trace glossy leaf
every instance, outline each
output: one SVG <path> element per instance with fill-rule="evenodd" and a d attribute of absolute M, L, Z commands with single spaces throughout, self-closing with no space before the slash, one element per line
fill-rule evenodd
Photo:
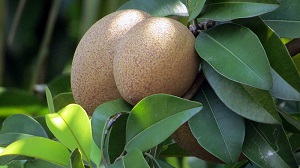
<path fill-rule="evenodd" d="M 71 155 L 69 165 L 68 163 L 68 168 L 84 168 L 84 164 L 82 160 L 82 155 L 79 149 L 78 148 L 74 150 Z"/>
<path fill-rule="evenodd" d="M 43 128 L 37 121 L 30 117 L 26 115 L 21 114 L 18 114 L 10 116 L 2 123 L 2 128 L 0 132 L 0 146 L 4 147 L 12 143 L 17 140 L 34 136 L 38 136 L 48 138 L 47 134 Z"/>
<path fill-rule="evenodd" d="M 161 16 L 159 17 L 173 15 L 184 16 L 188 16 L 188 11 L 185 5 L 179 0 L 162 0 L 164 1 L 158 0 L 131 0 L 119 8 L 119 10 L 128 9 L 136 9 L 144 11 L 152 15 L 153 16 Z"/>
<path fill-rule="evenodd" d="M 206 1 L 207 0 L 188 0 L 187 3 L 188 5 L 189 17 L 188 21 L 190 21 L 196 18 L 200 13 L 201 12 Z"/>
<path fill-rule="evenodd" d="M 74 151 L 77 147 L 82 152 L 83 158 L 89 161 L 90 157 L 92 138 L 91 127 L 89 119 L 84 109 L 80 105 L 72 104 L 67 106 L 57 113 L 49 114 L 46 117 L 46 121 L 49 128 L 58 140 L 71 150 Z"/>
<path fill-rule="evenodd" d="M 150 168 L 143 155 L 141 151 L 137 150 L 133 150 L 129 152 L 119 160 L 113 164 L 108 167 L 111 168 L 130 168 L 134 167 L 143 168 Z"/>
<path fill-rule="evenodd" d="M 296 152 L 294 151 L 300 150 L 300 143 L 299 138 L 300 140 L 300 134 L 298 133 L 296 134 L 292 134 L 289 138 L 290 143 L 293 151 Z"/>
<path fill-rule="evenodd" d="M 245 141 L 243 147 L 243 152 L 245 156 L 253 162 L 261 167 L 278 167 L 282 168 L 297 167 L 297 163 L 294 157 L 289 143 L 285 133 L 281 125 L 276 125 L 264 124 L 260 123 L 248 122 L 246 128 L 246 134 Z"/>
<path fill-rule="evenodd" d="M 65 167 L 60 165 L 45 161 L 46 160 L 35 159 L 34 160 L 30 160 L 26 161 L 25 165 L 24 163 L 24 168 L 40 168 L 38 167 L 47 168 L 65 168 Z"/>
<path fill-rule="evenodd" d="M 53 98 L 62 93 L 69 92 L 71 92 L 70 74 L 64 74 L 62 75 L 61 75 L 57 77 L 53 80 L 47 85 L 52 94 Z"/>
<path fill-rule="evenodd" d="M 239 25 L 233 24 L 224 24 L 215 27 L 206 31 L 202 33 L 196 38 L 196 42 L 195 44 L 196 50 L 200 56 L 202 58 L 210 64 L 217 72 L 230 79 L 237 82 L 258 88 L 265 90 L 271 89 L 272 85 L 272 78 L 270 70 L 270 65 L 267 58 L 265 51 L 256 35 L 249 29 L 245 27 Z"/>
<path fill-rule="evenodd" d="M 296 133 L 300 133 L 300 121 L 299 121 L 292 116 L 285 112 L 279 109 L 278 110 L 278 111 L 282 118 L 283 124 L 284 129 L 290 132 Z"/>
<path fill-rule="evenodd" d="M 241 153 L 243 143 L 245 134 L 245 123 L 243 118 L 232 111 L 222 103 L 222 102 L 217 96 L 206 81 L 199 90 L 193 100 L 203 103 L 203 108 L 201 112 L 192 117 L 189 121 L 189 125 L 192 132 L 194 136 L 197 140 L 200 145 L 209 152 L 217 157 L 226 163 L 236 163 Z"/>
<path fill-rule="evenodd" d="M 42 137 L 30 137 L 32 138 L 27 138 L 19 140 L 13 143 L 6 147 L 2 153 L 0 153 L 0 156 L 18 155 L 22 155 L 36 158 L 44 160 L 58 164 L 63 166 L 67 166 L 69 160 L 70 154 L 70 153 L 66 147 L 60 143 L 55 141 L 50 140 Z"/>
<path fill-rule="evenodd" d="M 53 98 L 51 92 L 47 86 L 45 86 L 45 90 L 47 103 L 48 107 L 50 113 L 55 113 L 54 103 L 53 102 Z"/>
<path fill-rule="evenodd" d="M 113 124 L 110 132 L 109 133 L 109 142 L 107 147 L 110 161 L 112 163 L 121 155 L 123 151 L 125 146 L 126 136 L 126 124 L 128 116 L 128 114 L 122 114 L 121 116 L 117 118 Z"/>
<path fill-rule="evenodd" d="M 259 17 L 254 17 L 256 18 L 234 20 L 234 22 L 241 24 L 249 28 L 257 35 L 265 50 L 269 60 L 272 68 L 271 70 L 273 81 L 273 86 L 270 92 L 273 96 L 281 99 L 299 101 L 300 99 L 300 76 L 294 63 L 287 50 L 285 45 L 282 42 L 278 35 L 263 22 Z"/>
<path fill-rule="evenodd" d="M 244 18 L 257 16 L 274 10 L 279 7 L 279 3 L 275 0 L 263 0 L 265 1 L 257 0 L 246 0 L 248 1 L 242 0 L 207 0 L 207 2 L 204 6 L 205 10 L 201 16 L 200 17 L 200 18 L 205 19 L 209 19 L 217 21 L 227 21 L 239 18 Z"/>
<path fill-rule="evenodd" d="M 299 14 L 300 2 L 296 0 L 279 0 L 280 4 L 279 8 L 271 12 L 261 16 L 265 23 L 266 23 L 278 34 L 282 37 L 293 38 L 300 37 L 300 33 L 299 29 L 300 25 L 300 16 Z"/>
<path fill-rule="evenodd" d="M 110 118 L 118 113 L 123 112 L 127 112 L 131 110 L 132 108 L 132 106 L 122 99 L 118 99 L 116 100 L 110 101 L 102 104 L 96 108 L 94 112 L 91 120 L 92 130 L 93 134 L 92 135 L 95 142 L 100 149 L 102 151 L 104 143 L 105 133 L 107 129 L 108 123 L 109 125 L 109 120 Z"/>
<path fill-rule="evenodd" d="M 101 160 L 102 156 L 102 154 L 99 148 L 94 141 L 93 139 L 91 147 L 91 152 L 90 156 L 91 160 L 96 166 L 100 167 Z"/>
<path fill-rule="evenodd" d="M 126 143 L 125 150 L 129 152 L 135 149 L 140 149 L 141 151 L 145 151 L 157 145 L 169 137 L 177 128 L 188 120 L 202 109 L 202 105 L 199 103 L 191 101 L 170 95 L 164 94 L 156 94 L 147 97 L 140 101 L 132 110 L 130 114 L 127 122 L 126 133 Z"/>
<path fill-rule="evenodd" d="M 67 93 L 63 93 L 59 94 L 53 98 L 53 102 L 55 110 L 55 111 L 59 111 L 60 110 L 66 106 L 70 104 L 74 104 L 75 102 L 73 97 L 72 92 L 65 92 Z"/>
<path fill-rule="evenodd" d="M 46 103 L 41 100 L 36 96 L 32 94 L 25 91 L 14 89 L 5 89 L 0 87 L 0 117 L 6 117 L 15 114 L 39 115 L 43 115 L 48 113 Z"/>
<path fill-rule="evenodd" d="M 203 71 L 208 81 L 212 87 L 216 94 L 225 105 L 233 111 L 238 114 L 248 119 L 259 122 L 266 123 L 275 124 L 279 124 L 281 120 L 277 111 L 276 110 L 275 105 L 271 96 L 267 91 L 257 89 L 231 81 L 217 73 L 208 63 L 202 62 L 203 67 Z"/>

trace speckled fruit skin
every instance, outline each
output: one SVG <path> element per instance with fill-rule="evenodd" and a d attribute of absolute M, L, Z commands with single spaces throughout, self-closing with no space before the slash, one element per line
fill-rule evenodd
<path fill-rule="evenodd" d="M 118 91 L 113 76 L 113 57 L 116 50 L 116 42 L 120 40 L 123 36 L 129 30 L 135 25 L 145 19 L 151 17 L 150 15 L 144 12 L 136 10 L 122 10 L 109 14 L 94 24 L 84 35 L 78 45 L 75 52 L 72 64 L 71 75 L 71 86 L 73 95 L 76 103 L 82 106 L 86 110 L 89 115 L 91 115 L 97 106 L 103 103 L 114 99 L 121 98 L 121 96 Z"/>
<path fill-rule="evenodd" d="M 199 57 L 196 53 L 194 46 L 195 39 L 192 33 L 183 25 L 179 22 L 169 18 L 151 17 L 138 24 L 125 34 L 121 40 L 117 44 L 117 51 L 114 58 L 114 62 L 113 71 L 116 84 L 119 91 L 124 99 L 131 104 L 134 105 L 146 96 L 158 93 L 162 93 L 171 94 L 177 96 L 183 96 L 188 90 L 196 77 L 199 66 Z"/>

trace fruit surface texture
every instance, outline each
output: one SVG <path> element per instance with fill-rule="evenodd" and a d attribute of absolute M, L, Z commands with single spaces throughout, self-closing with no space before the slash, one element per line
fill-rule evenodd
<path fill-rule="evenodd" d="M 134 105 L 145 97 L 157 93 L 162 93 L 171 94 L 177 96 L 183 96 L 191 86 L 197 74 L 199 66 L 199 56 L 197 56 L 194 46 L 195 39 L 192 33 L 183 25 L 179 22 L 169 18 L 151 17 L 139 23 L 124 35 L 117 44 L 117 50 L 114 58 L 113 69 L 114 78 L 118 89 L 124 99 L 131 104 Z"/>
<path fill-rule="evenodd" d="M 73 95 L 76 103 L 81 105 L 86 110 L 89 115 L 91 115 L 97 106 L 103 103 L 114 99 L 121 98 L 121 96 L 118 91 L 113 76 L 113 57 L 116 50 L 116 42 L 120 40 L 123 36 L 126 33 L 134 26 L 138 23 L 150 17 L 150 15 L 144 12 L 137 10 L 122 10 L 109 14 L 94 24 L 84 35 L 78 45 L 75 52 L 72 64 L 71 75 L 71 86 Z"/>

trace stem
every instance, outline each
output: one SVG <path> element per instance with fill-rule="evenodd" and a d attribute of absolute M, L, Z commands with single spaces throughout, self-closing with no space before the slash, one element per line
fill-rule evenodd
<path fill-rule="evenodd" d="M 38 83 L 38 79 L 42 66 L 43 63 L 48 53 L 50 43 L 54 27 L 56 21 L 60 6 L 61 0 L 54 0 L 52 4 L 50 13 L 47 21 L 46 30 L 43 38 L 42 43 L 39 49 L 36 62 L 32 70 L 32 77 L 30 85 L 30 90 L 33 90 L 35 84 Z"/>
<path fill-rule="evenodd" d="M 4 44 L 3 42 L 4 40 L 4 34 L 5 22 L 6 24 L 5 19 L 6 6 L 5 2 L 7 1 L 0 1 L 0 87 L 2 84 L 3 79 L 4 63 L 4 46 L 3 48 Z"/>
<path fill-rule="evenodd" d="M 26 0 L 20 0 L 17 8 L 16 13 L 13 20 L 12 27 L 9 33 L 8 38 L 8 45 L 12 45 L 13 43 L 14 38 L 16 33 L 17 28 L 19 24 L 20 19 L 23 12 L 24 7 L 26 2 Z"/>
<path fill-rule="evenodd" d="M 296 38 L 292 40 L 286 44 L 286 46 L 291 56 L 292 57 L 300 53 L 300 38 Z"/>
<path fill-rule="evenodd" d="M 190 88 L 187 92 L 183 97 L 185 99 L 191 99 L 195 94 L 198 90 L 202 84 L 205 78 L 203 73 L 201 69 L 198 73 L 194 82 Z"/>

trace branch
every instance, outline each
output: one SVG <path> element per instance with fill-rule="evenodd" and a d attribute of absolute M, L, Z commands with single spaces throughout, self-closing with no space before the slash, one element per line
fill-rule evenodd
<path fill-rule="evenodd" d="M 286 44 L 286 46 L 291 56 L 292 57 L 298 54 L 299 52 L 300 54 L 300 38 L 296 38 L 292 40 Z"/>
<path fill-rule="evenodd" d="M 183 97 L 185 99 L 191 99 L 198 90 L 202 84 L 205 78 L 202 70 L 201 69 L 198 73 L 194 82 L 190 88 L 187 92 Z"/>

